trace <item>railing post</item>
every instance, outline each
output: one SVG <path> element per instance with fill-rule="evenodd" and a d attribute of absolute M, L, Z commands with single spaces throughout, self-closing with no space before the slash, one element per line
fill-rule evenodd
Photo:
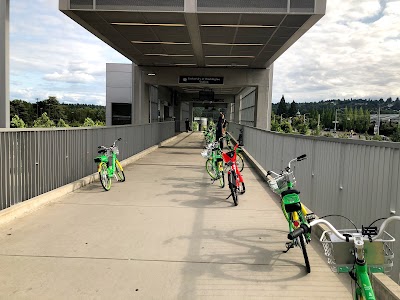
<path fill-rule="evenodd" d="M 2 0 L 0 3 L 0 79 L 0 128 L 10 128 L 10 113 L 9 90 L 9 6 L 9 0 Z"/>

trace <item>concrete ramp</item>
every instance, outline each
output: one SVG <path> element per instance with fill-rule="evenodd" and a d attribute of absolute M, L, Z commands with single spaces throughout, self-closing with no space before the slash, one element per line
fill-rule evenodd
<path fill-rule="evenodd" d="M 297 299 L 351 299 L 350 279 L 347 275 L 339 276 L 331 272 L 326 263 L 318 241 L 314 240 L 308 248 L 312 270 L 310 274 L 306 274 L 301 249 L 293 249 L 284 255 L 287 230 L 287 224 L 281 212 L 278 200 L 268 189 L 266 185 L 246 163 L 244 174 L 247 192 L 239 197 L 239 206 L 234 207 L 231 199 L 225 200 L 229 193 L 228 187 L 222 189 L 216 184 L 212 184 L 205 170 L 205 161 L 200 155 L 203 144 L 202 133 L 188 134 L 184 133 L 172 142 L 126 168 L 125 172 L 127 180 L 123 183 L 115 182 L 109 192 L 103 191 L 99 181 L 64 197 L 60 201 L 30 215 L 0 228 L 0 299 L 9 299 Z"/>

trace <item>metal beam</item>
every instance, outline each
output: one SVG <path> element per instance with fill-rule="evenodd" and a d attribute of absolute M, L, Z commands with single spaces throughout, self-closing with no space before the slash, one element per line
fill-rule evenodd
<path fill-rule="evenodd" d="M 201 36 L 200 32 L 199 27 L 198 17 L 196 13 L 185 13 L 185 18 L 187 27 L 191 41 L 194 53 L 197 63 L 199 67 L 204 67 L 205 63 L 202 46 Z"/>
<path fill-rule="evenodd" d="M 9 0 L 1 0 L 0 3 L 0 128 L 10 128 L 10 113 L 9 90 L 9 6 Z"/>

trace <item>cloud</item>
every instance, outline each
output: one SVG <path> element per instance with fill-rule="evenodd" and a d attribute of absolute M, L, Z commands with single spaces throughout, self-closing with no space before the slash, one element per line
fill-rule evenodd
<path fill-rule="evenodd" d="M 44 77 L 45 80 L 52 81 L 57 81 L 71 83 L 89 83 L 95 81 L 95 79 L 92 75 L 85 73 L 64 71 L 61 73 L 56 72 L 51 74 L 46 74 Z"/>
<path fill-rule="evenodd" d="M 278 102 L 283 93 L 289 101 L 294 100 L 298 102 L 340 98 L 384 98 L 400 96 L 400 62 L 398 58 L 400 54 L 400 35 L 398 30 L 400 15 L 400 1 L 382 1 L 376 0 L 362 1 L 352 0 L 348 1 L 330 0 L 327 3 L 327 13 L 319 22 L 275 62 L 274 71 L 273 96 L 273 102 Z"/>

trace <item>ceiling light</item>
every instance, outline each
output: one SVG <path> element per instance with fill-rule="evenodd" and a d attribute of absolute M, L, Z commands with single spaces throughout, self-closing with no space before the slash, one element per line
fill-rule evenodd
<path fill-rule="evenodd" d="M 154 73 L 149 73 L 146 75 L 151 76 L 156 76 L 156 74 Z"/>
<path fill-rule="evenodd" d="M 137 44 L 156 44 L 173 45 L 190 45 L 190 43 L 184 42 L 171 42 L 155 41 L 131 41 L 132 43 Z"/>
<path fill-rule="evenodd" d="M 232 65 L 226 64 L 207 64 L 206 67 L 248 67 L 248 65 L 244 64 L 234 64 L 236 65 L 230 64 Z"/>
<path fill-rule="evenodd" d="M 223 55 L 210 55 L 208 56 L 204 56 L 207 58 L 255 58 L 255 56 L 233 56 L 225 55 L 227 56 Z"/>
<path fill-rule="evenodd" d="M 222 46 L 262 46 L 265 44 L 259 43 L 202 43 L 205 45 Z"/>
<path fill-rule="evenodd" d="M 197 64 L 187 64 L 181 63 L 183 64 L 175 64 L 175 66 L 197 66 Z"/>
<path fill-rule="evenodd" d="M 202 24 L 201 27 L 220 27 L 237 28 L 275 28 L 278 26 L 266 25 L 249 25 L 241 24 L 243 25 L 227 24 Z"/>
<path fill-rule="evenodd" d="M 143 54 L 146 56 L 153 56 L 170 57 L 192 57 L 195 55 L 183 54 Z"/>
<path fill-rule="evenodd" d="M 111 23 L 112 25 L 129 26 L 155 26 L 172 27 L 186 27 L 186 25 L 184 24 L 163 23 L 124 23 L 114 22 L 116 23 Z"/>

